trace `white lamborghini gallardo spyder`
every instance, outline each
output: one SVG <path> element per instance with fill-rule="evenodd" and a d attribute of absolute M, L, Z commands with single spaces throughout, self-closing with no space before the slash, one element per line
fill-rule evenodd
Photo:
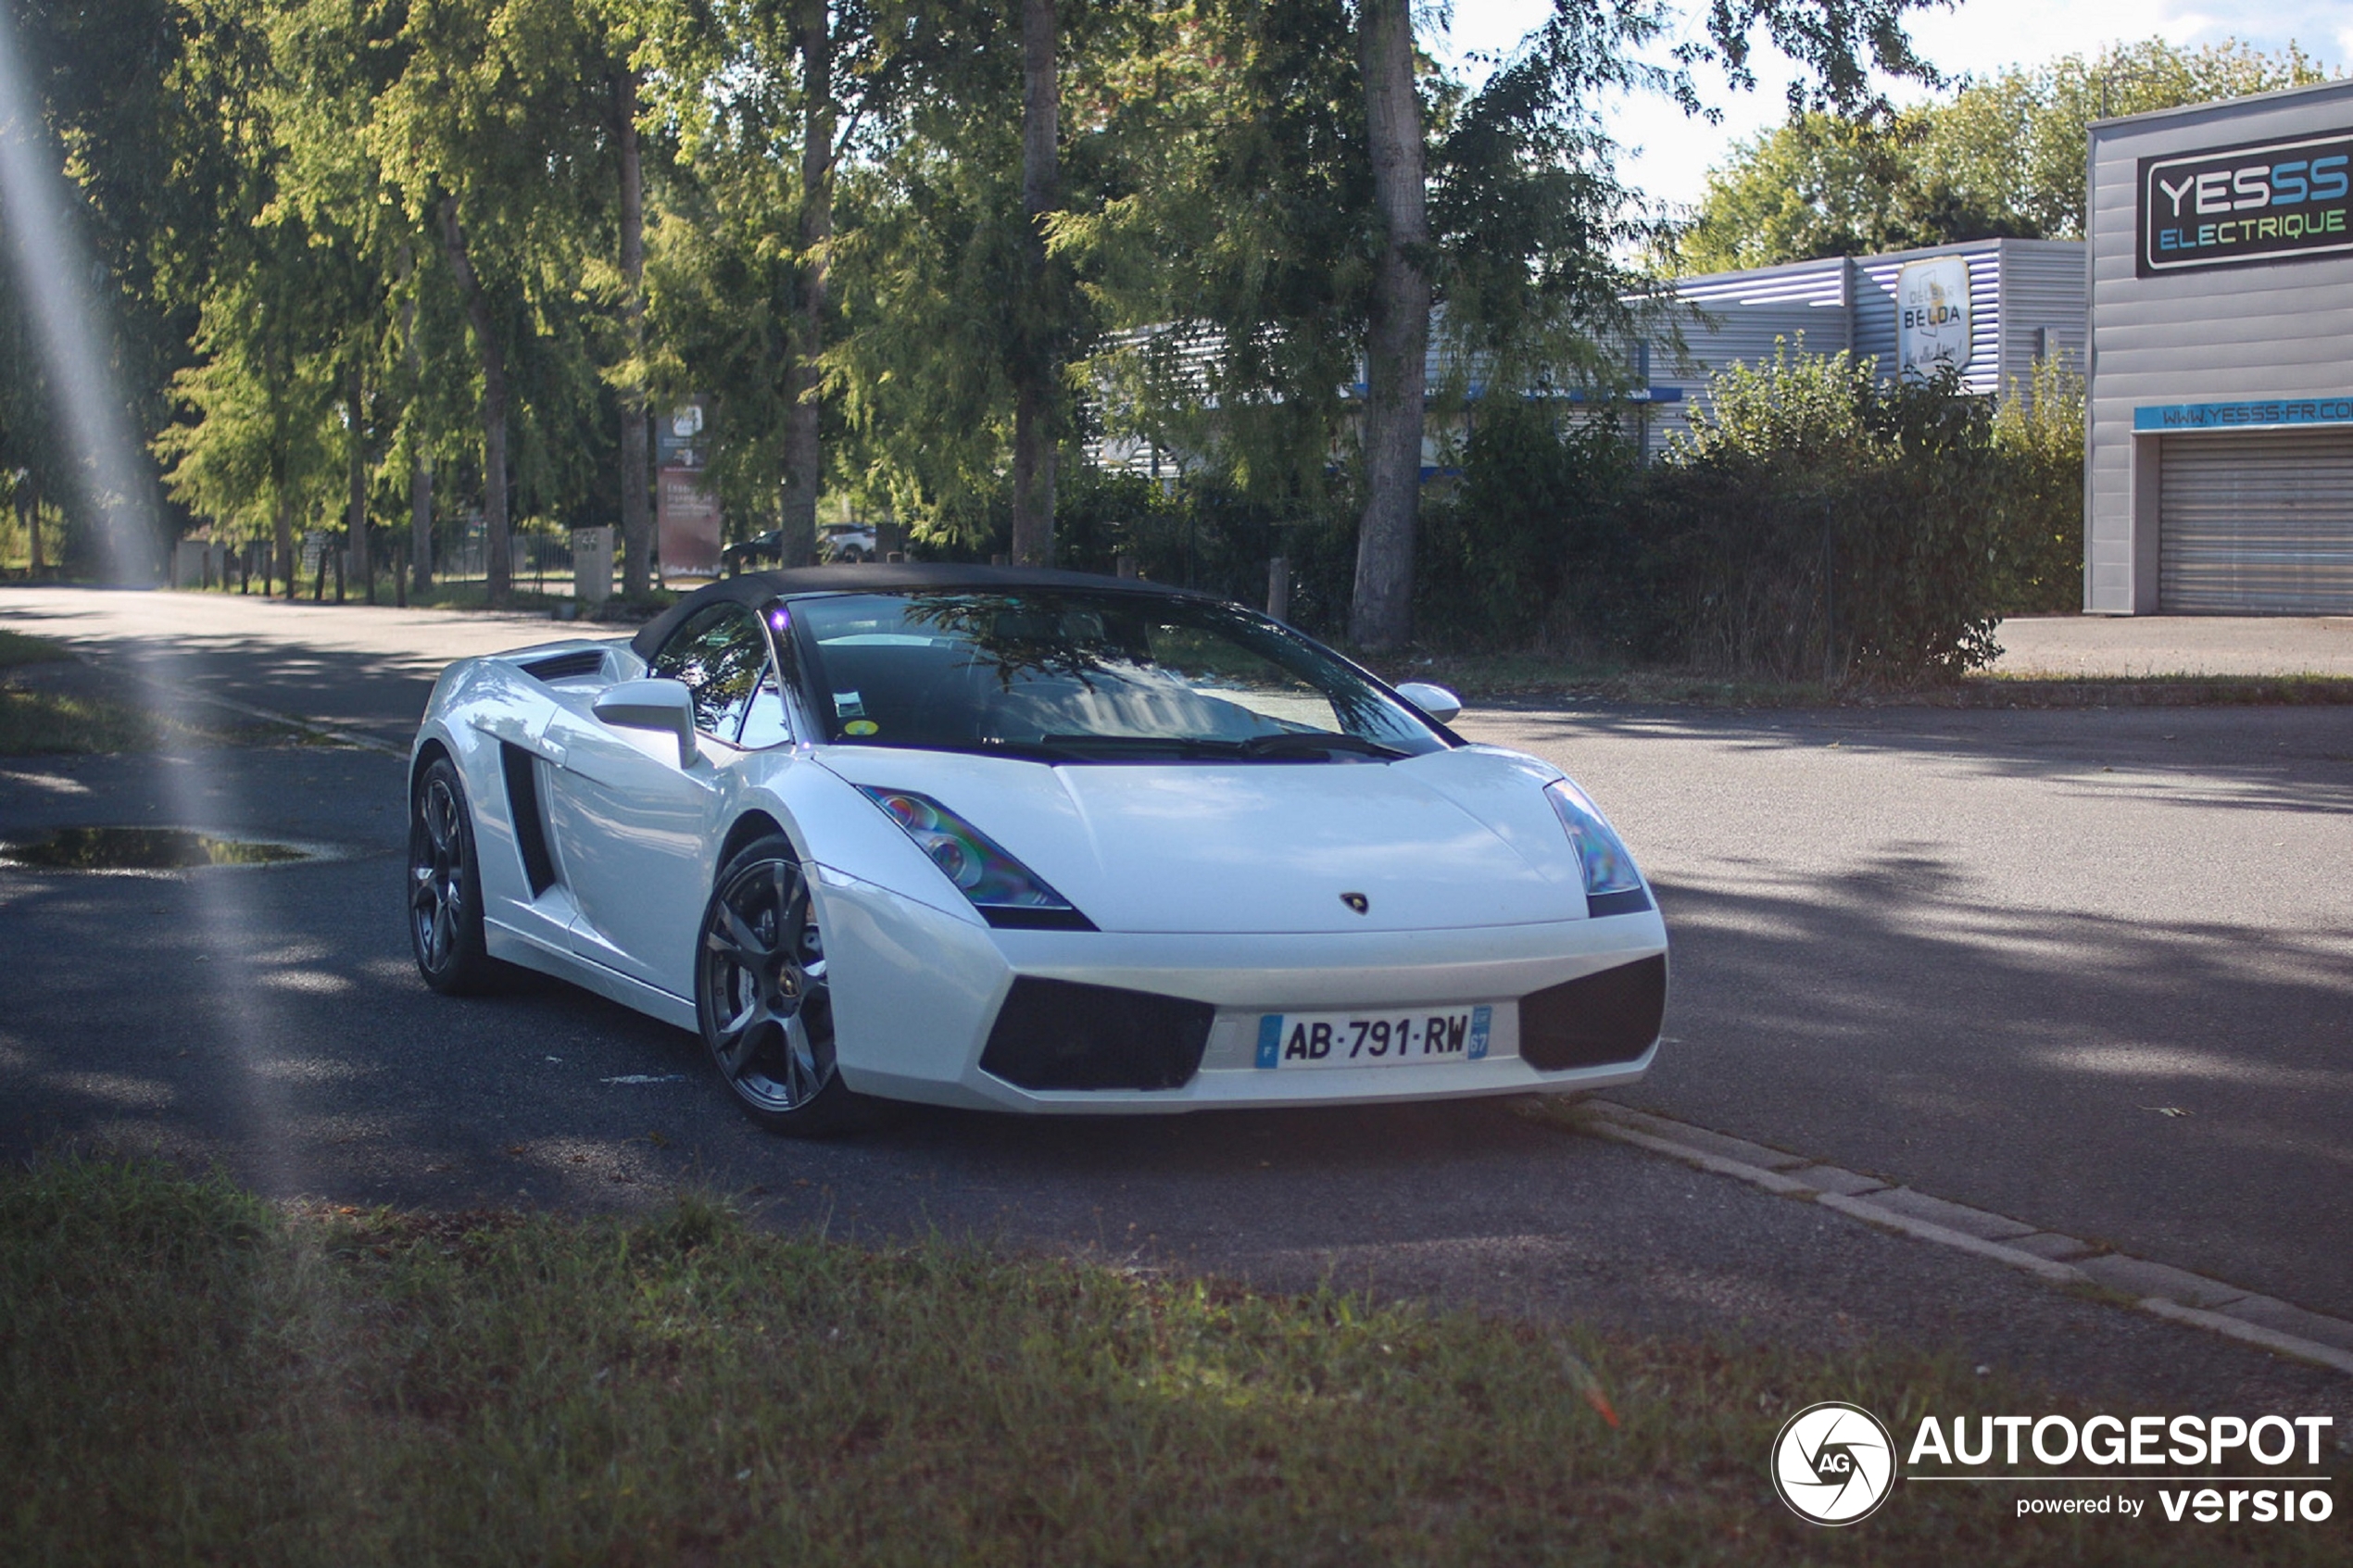
<path fill-rule="evenodd" d="M 573 640 L 454 663 L 439 677 L 413 747 L 408 922 L 423 979 L 445 993 L 480 989 L 507 963 L 547 972 L 701 1035 L 724 1080 L 752 1116 L 779 1132 L 819 1135 L 855 1122 L 875 1098 L 1045 1112 L 1131 1112 L 1593 1089 L 1639 1078 L 1655 1055 L 1667 990 L 1666 933 L 1647 884 L 1603 813 L 1553 765 L 1452 734 L 1458 700 L 1434 685 L 1391 687 L 1281 623 L 1216 598 L 1139 582 L 1016 568 L 873 564 L 744 574 L 697 591 L 626 642 Z"/>

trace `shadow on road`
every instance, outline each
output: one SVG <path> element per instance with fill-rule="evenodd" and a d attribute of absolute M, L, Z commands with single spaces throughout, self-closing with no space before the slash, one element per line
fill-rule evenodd
<path fill-rule="evenodd" d="M 1461 726 L 1468 733 L 1508 729 L 1513 745 L 1573 756 L 1579 743 L 1598 739 L 1697 746 L 1748 756 L 1836 746 L 1863 755 L 1929 760 L 1959 774 L 2046 782 L 2070 797 L 2089 800 L 2145 799 L 2184 808 L 2218 807 L 2345 816 L 2353 806 L 2353 706 L 1987 711 L 1904 708 L 1755 711 L 1693 709 L 1560 709 L 1507 707 L 1481 708 Z"/>

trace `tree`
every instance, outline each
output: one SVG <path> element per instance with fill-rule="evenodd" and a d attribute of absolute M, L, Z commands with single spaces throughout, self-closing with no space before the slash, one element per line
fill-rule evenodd
<path fill-rule="evenodd" d="M 907 11 L 892 61 L 902 89 L 874 116 L 867 157 L 846 173 L 837 194 L 851 220 L 835 236 L 829 277 L 840 298 L 840 334 L 823 358 L 826 396 L 842 417 L 856 489 L 911 516 L 925 537 L 974 549 L 1010 547 L 1024 559 L 1050 558 L 1055 466 L 1073 428 L 1066 367 L 1093 336 L 1093 311 L 1058 235 L 1065 220 L 1098 205 L 1121 159 L 1126 98 L 1107 82 L 1125 42 L 1153 8 L 1140 0 L 1056 9 L 968 1 Z M 1089 134 L 1074 136 L 1062 110 L 1079 89 L 1088 92 Z"/>
<path fill-rule="evenodd" d="M 416 0 L 387 48 L 398 66 L 365 113 L 363 138 L 409 221 L 434 237 L 461 304 L 475 358 L 488 597 L 503 604 L 510 594 L 510 510 L 516 493 L 552 508 L 584 492 L 610 432 L 596 337 L 627 312 L 613 308 L 626 292 L 611 264 L 587 259 L 617 257 L 618 156 L 610 82 L 621 69 L 606 17 L 587 0 Z"/>
<path fill-rule="evenodd" d="M 621 412 L 621 514 L 623 543 L 623 593 L 630 598 L 643 598 L 651 583 L 652 521 L 648 514 L 649 479 L 648 412 L 643 366 L 646 353 L 644 278 L 645 259 L 644 169 L 638 129 L 640 76 L 633 61 L 611 78 L 619 185 L 619 249 L 626 353 Z"/>
<path fill-rule="evenodd" d="M 1418 360 L 1426 347 L 1425 330 L 1403 318 L 1444 292 L 1431 287 L 1418 155 L 1424 133 L 1420 102 L 1410 87 L 1411 34 L 1403 0 L 1356 0 L 1359 54 L 1376 191 L 1383 220 L 1383 246 L 1366 333 L 1365 489 L 1351 626 L 1356 640 L 1372 649 L 1394 646 L 1408 636 L 1426 388 Z M 1548 89 L 1523 100 L 1520 112 L 1538 123 L 1585 107 L 1595 86 L 1638 82 L 1664 89 L 1694 110 L 1700 107 L 1687 69 L 1704 58 L 1720 63 L 1735 85 L 1753 84 L 1747 63 L 1752 36 L 1760 32 L 1804 69 L 1812 85 L 1793 84 L 1793 106 L 1811 100 L 1857 110 L 1880 104 L 1869 72 L 1929 80 L 1934 74 L 1911 51 L 1902 15 L 1926 0 L 1718 0 L 1708 9 L 1704 38 L 1678 48 L 1678 69 L 1653 71 L 1634 62 L 1631 50 L 1658 35 L 1661 13 L 1637 0 L 1554 0 L 1554 14 L 1521 44 L 1522 63 L 1539 68 L 1520 80 Z"/>
<path fill-rule="evenodd" d="M 1726 165 L 1712 172 L 1697 213 L 1677 244 L 1677 261 L 1690 271 L 1709 271 L 1999 236 L 2079 239 L 2083 232 L 2085 127 L 2092 119 L 2200 103 L 2324 80 L 2330 72 L 2293 44 L 2271 55 L 2235 42 L 2187 50 L 2155 38 L 2086 58 L 2079 55 L 1959 83 L 1950 99 L 1877 118 L 1810 111 L 1737 146 Z"/>
<path fill-rule="evenodd" d="M 1351 634 L 1363 646 L 1378 649 L 1401 644 L 1410 632 L 1414 544 L 1425 424 L 1427 345 L 1431 301 L 1424 134 L 1414 77 L 1415 52 L 1409 0 L 1359 0 L 1358 44 L 1374 196 L 1381 220 L 1381 244 L 1375 266 L 1365 337 L 1365 392 L 1362 443 L 1366 479 L 1351 617 Z"/>
<path fill-rule="evenodd" d="M 1020 247 L 1019 325 L 1013 346 L 1012 378 L 1014 388 L 1012 552 L 1016 562 L 1048 565 L 1052 561 L 1056 457 L 1054 446 L 1062 367 L 1054 296 L 1062 279 L 1047 247 L 1047 228 L 1059 201 L 1060 78 L 1058 61 L 1059 29 L 1054 0 L 1022 0 L 1022 211 L 1026 225 Z"/>
<path fill-rule="evenodd" d="M 243 176 L 243 150 L 225 135 L 222 107 L 247 94 L 264 53 L 245 10 L 224 0 L 126 0 L 100 7 L 61 0 L 21 0 L 8 19 L 50 144 L 41 137 L 43 156 L 53 159 L 61 146 L 74 229 L 94 267 L 90 298 L 100 322 L 105 402 L 120 407 L 132 432 L 155 432 L 170 418 L 172 377 L 192 362 L 206 283 L 219 245 L 233 236 L 219 216 L 234 208 Z M 5 281 L 13 370 L 0 390 L 0 433 L 11 467 L 25 470 L 32 490 L 78 516 L 82 491 L 69 429 L 55 429 L 45 411 L 49 398 L 65 395 L 28 340 L 39 337 L 31 291 L 12 276 Z M 152 513 L 153 469 L 121 477 L 135 511 Z"/>

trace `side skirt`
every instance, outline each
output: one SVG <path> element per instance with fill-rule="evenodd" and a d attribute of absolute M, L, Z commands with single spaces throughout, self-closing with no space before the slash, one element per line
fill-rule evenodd
<path fill-rule="evenodd" d="M 664 1022 L 692 1032 L 700 1031 L 693 1003 L 569 952 L 558 950 L 497 922 L 485 920 L 485 945 L 491 957 L 567 981 Z"/>

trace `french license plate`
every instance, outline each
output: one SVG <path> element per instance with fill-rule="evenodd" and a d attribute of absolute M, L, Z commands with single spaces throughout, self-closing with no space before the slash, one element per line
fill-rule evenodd
<path fill-rule="evenodd" d="M 1261 1015 L 1255 1061 L 1259 1069 L 1291 1069 L 1393 1065 L 1482 1060 L 1488 1051 L 1494 1008 L 1483 1005 L 1464 1008 L 1407 1010 L 1378 1014 L 1326 1013 Z"/>

